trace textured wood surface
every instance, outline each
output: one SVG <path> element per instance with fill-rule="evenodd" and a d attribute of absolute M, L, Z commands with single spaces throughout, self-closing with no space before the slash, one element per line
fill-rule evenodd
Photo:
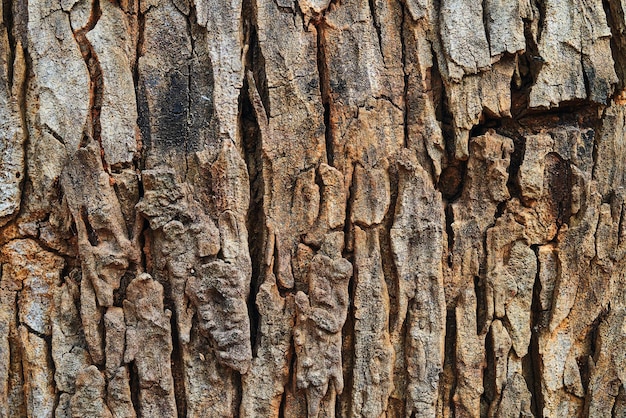
<path fill-rule="evenodd" d="M 0 417 L 389 417 L 626 417 L 626 5 L 618 0 L 214 0 L 2 0 L 0 18 Z"/>

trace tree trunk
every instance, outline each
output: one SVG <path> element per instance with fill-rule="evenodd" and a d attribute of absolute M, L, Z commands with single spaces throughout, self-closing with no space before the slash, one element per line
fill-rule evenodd
<path fill-rule="evenodd" d="M 618 0 L 485 0 L 481 3 L 464 0 L 2 0 L 0 38 L 0 417 L 533 417 L 626 417 L 626 94 L 626 6 Z"/>

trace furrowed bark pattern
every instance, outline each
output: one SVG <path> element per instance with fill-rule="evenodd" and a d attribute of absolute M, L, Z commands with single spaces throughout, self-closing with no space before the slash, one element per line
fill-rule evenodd
<path fill-rule="evenodd" d="M 625 300 L 626 104 L 624 96 L 626 14 L 620 1 L 542 0 L 538 1 L 324 0 L 3 0 L 0 9 L 0 417 L 530 417 L 623 417 L 626 413 Z"/>

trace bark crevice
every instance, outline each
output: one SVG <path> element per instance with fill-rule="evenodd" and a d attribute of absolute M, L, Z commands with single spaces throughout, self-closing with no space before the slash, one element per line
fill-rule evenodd
<path fill-rule="evenodd" d="M 96 141 L 100 148 L 100 157 L 105 171 L 109 173 L 109 168 L 107 163 L 102 145 L 100 115 L 102 107 L 103 95 L 103 80 L 102 69 L 96 53 L 92 45 L 87 38 L 87 33 L 95 28 L 102 13 L 100 6 L 100 0 L 92 0 L 89 18 L 86 24 L 81 28 L 77 29 L 73 29 L 75 39 L 78 44 L 89 73 L 90 81 L 89 94 L 90 106 L 90 110 L 86 133 L 90 140 Z"/>
<path fill-rule="evenodd" d="M 326 23 L 323 19 L 317 23 L 315 27 L 317 32 L 317 65 L 322 102 L 324 109 L 325 139 L 326 161 L 330 166 L 334 166 L 334 159 L 335 121 L 333 118 L 333 94 L 330 81 L 330 76 L 326 54 L 326 41 L 324 32 Z"/>

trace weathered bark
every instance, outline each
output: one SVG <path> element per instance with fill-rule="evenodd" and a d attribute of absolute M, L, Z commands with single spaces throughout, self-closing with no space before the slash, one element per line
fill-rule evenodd
<path fill-rule="evenodd" d="M 619 0 L 486 0 L 480 3 L 463 0 L 232 0 L 2 0 L 0 6 L 0 417 L 7 417 L 500 417 L 626 417 L 626 8 Z"/>

